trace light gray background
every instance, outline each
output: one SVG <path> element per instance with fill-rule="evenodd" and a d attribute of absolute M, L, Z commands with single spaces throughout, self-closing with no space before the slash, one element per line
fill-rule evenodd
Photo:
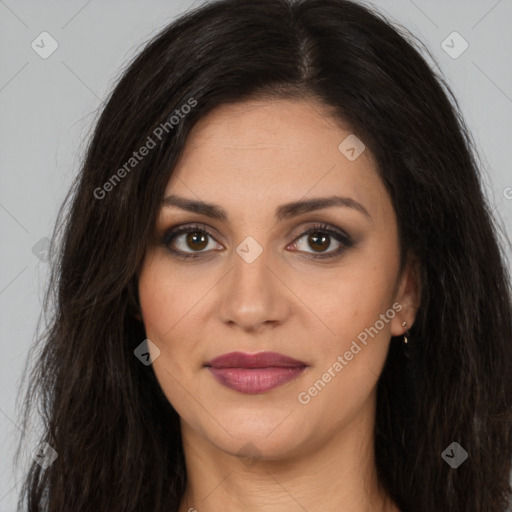
<path fill-rule="evenodd" d="M 50 1 L 0 0 L 0 41 L 1 55 L 0 78 L 0 222 L 2 237 L 0 257 L 0 318 L 2 329 L 0 374 L 0 512 L 14 512 L 21 474 L 14 474 L 11 460 L 19 433 L 19 417 L 15 405 L 16 394 L 41 307 L 41 301 L 47 275 L 47 264 L 36 257 L 31 248 L 43 238 L 50 236 L 58 209 L 77 170 L 90 132 L 103 99 L 115 83 L 121 69 L 152 35 L 189 7 L 200 5 L 200 0 L 103 1 L 97 0 Z M 482 157 L 485 186 L 492 205 L 508 233 L 512 233 L 512 67 L 512 0 L 376 0 L 372 3 L 382 12 L 405 26 L 426 44 L 455 93 Z M 49 58 L 43 59 L 32 49 L 31 44 L 44 31 L 50 33 L 60 46 Z M 455 30 L 469 43 L 468 49 L 455 60 L 446 53 L 440 44 Z M 34 432 L 24 432 L 27 457 L 38 442 Z"/>

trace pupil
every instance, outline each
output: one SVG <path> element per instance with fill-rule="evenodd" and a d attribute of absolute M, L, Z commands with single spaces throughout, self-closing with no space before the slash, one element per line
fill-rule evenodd
<path fill-rule="evenodd" d="M 329 246 L 329 235 L 318 233 L 312 233 L 309 237 L 309 242 L 312 248 L 316 251 L 319 249 L 318 253 L 328 248 Z"/>
<path fill-rule="evenodd" d="M 190 248 L 197 249 L 204 249 L 207 245 L 207 240 L 205 234 L 198 232 L 191 232 L 187 234 L 187 244 L 192 247 Z"/>

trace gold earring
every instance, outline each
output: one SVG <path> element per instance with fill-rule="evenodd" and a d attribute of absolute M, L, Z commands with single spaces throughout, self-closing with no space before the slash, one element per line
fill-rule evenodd
<path fill-rule="evenodd" d="M 409 331 L 406 331 L 403 336 L 403 343 L 406 344 L 408 343 L 407 332 Z M 402 327 L 407 327 L 407 322 L 403 321 L 405 322 L 402 322 Z"/>

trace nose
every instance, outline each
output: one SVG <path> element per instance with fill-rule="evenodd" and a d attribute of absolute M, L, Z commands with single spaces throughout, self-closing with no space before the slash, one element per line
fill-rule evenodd
<path fill-rule="evenodd" d="M 265 250 L 256 260 L 249 263 L 237 254 L 234 254 L 234 267 L 223 281 L 219 311 L 220 319 L 231 327 L 238 327 L 244 331 L 258 332 L 266 327 L 275 327 L 284 323 L 290 315 L 293 295 L 275 269 L 276 265 L 272 263 Z"/>

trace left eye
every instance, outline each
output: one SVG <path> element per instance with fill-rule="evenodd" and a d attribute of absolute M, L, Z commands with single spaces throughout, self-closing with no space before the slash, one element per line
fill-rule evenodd
<path fill-rule="evenodd" d="M 308 254 L 313 258 L 325 258 L 334 257 L 340 254 L 347 248 L 353 245 L 352 239 L 346 233 L 332 229 L 325 225 L 310 228 L 301 234 L 292 244 L 292 246 Z M 338 247 L 329 251 L 327 250 L 332 246 L 333 238 Z M 312 248 L 312 252 L 306 250 L 306 246 Z"/>

